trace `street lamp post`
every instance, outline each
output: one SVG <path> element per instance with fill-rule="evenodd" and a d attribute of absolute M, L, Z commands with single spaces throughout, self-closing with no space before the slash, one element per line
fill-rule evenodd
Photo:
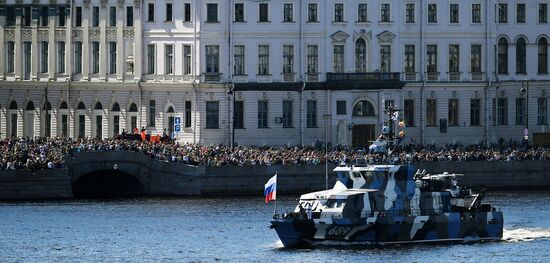
<path fill-rule="evenodd" d="M 522 88 L 520 89 L 520 93 L 526 95 L 525 112 L 526 119 L 525 124 L 524 137 L 525 141 L 528 141 L 529 115 L 529 81 L 525 79 L 525 80 L 522 81 Z"/>
<path fill-rule="evenodd" d="M 232 106 L 230 105 L 229 109 L 233 108 L 232 112 L 230 110 L 230 114 L 231 122 L 230 120 L 231 128 L 231 147 L 232 151 L 234 149 L 235 141 L 235 96 L 236 96 L 235 92 L 235 88 L 233 83 L 230 83 L 230 88 L 227 92 L 228 95 L 232 96 Z"/>

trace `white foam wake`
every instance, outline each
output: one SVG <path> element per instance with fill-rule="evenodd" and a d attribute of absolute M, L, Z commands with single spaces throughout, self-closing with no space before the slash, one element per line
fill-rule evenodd
<path fill-rule="evenodd" d="M 518 229 L 514 229 L 510 230 L 504 229 L 503 236 L 503 240 L 510 242 L 527 241 L 531 241 L 541 239 L 550 239 L 550 229 L 540 228 L 520 228 Z"/>

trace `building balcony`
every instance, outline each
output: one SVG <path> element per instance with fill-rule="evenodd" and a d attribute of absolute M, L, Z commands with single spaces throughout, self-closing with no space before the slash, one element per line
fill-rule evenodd
<path fill-rule="evenodd" d="M 326 79 L 327 87 L 331 89 L 346 90 L 352 89 L 363 90 L 395 89 L 401 89 L 405 84 L 405 82 L 401 81 L 401 72 L 391 72 L 387 73 L 375 72 L 370 72 L 368 73 L 327 73 Z"/>
<path fill-rule="evenodd" d="M 461 76 L 462 72 L 447 72 L 448 76 L 448 80 L 451 81 L 459 81 L 461 80 Z"/>
<path fill-rule="evenodd" d="M 219 82 L 221 79 L 221 73 L 215 72 L 207 72 L 209 73 L 204 73 L 204 82 L 209 83 L 215 82 Z"/>
<path fill-rule="evenodd" d="M 400 77 L 401 73 L 397 72 L 384 73 L 374 72 L 368 73 L 327 73 L 327 82 L 346 82 L 369 81 L 401 81 Z"/>

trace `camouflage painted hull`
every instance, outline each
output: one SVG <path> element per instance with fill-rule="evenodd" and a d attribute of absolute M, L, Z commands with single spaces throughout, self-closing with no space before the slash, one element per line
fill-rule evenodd
<path fill-rule="evenodd" d="M 422 216 L 408 216 L 398 217 L 382 216 L 360 219 L 356 223 L 346 219 L 318 219 L 282 218 L 271 220 L 271 227 L 275 229 L 280 239 L 285 247 L 310 247 L 320 245 L 373 245 L 396 244 L 427 242 L 466 242 L 486 240 L 501 240 L 503 232 L 503 212 L 493 212 L 459 213 L 446 213 L 438 215 Z"/>

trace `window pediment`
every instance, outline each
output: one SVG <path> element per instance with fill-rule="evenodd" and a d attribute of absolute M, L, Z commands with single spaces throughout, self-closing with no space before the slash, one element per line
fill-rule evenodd
<path fill-rule="evenodd" d="M 392 43 L 393 39 L 396 35 L 392 33 L 389 31 L 385 31 L 377 35 L 378 38 L 381 43 Z"/>
<path fill-rule="evenodd" d="M 340 30 L 330 36 L 333 41 L 333 43 L 345 43 L 345 41 L 349 36 L 350 35 Z"/>

